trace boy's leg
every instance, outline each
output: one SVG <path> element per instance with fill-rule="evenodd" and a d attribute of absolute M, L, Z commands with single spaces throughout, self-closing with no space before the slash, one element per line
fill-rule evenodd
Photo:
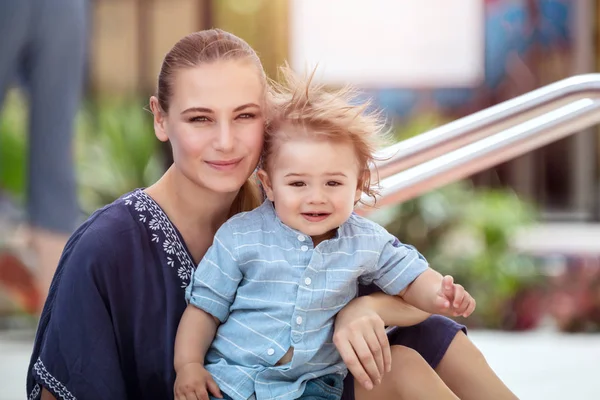
<path fill-rule="evenodd" d="M 339 374 L 330 374 L 322 377 L 311 380 L 307 382 L 305 390 L 300 399 L 307 400 L 337 400 L 341 399 L 343 390 L 343 377 Z"/>

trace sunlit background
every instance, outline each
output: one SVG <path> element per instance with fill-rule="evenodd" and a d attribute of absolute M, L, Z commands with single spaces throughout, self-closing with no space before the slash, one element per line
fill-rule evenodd
<path fill-rule="evenodd" d="M 299 70 L 319 64 L 317 79 L 332 85 L 354 83 L 385 113 L 397 141 L 406 139 L 570 76 L 598 71 L 600 56 L 600 0 L 430 0 L 410 1 L 370 0 L 90 0 L 90 38 L 85 97 L 78 116 L 75 147 L 82 220 L 93 211 L 134 188 L 148 186 L 161 175 L 169 161 L 168 151 L 153 136 L 151 115 L 145 110 L 164 54 L 182 35 L 208 27 L 219 27 L 245 38 L 258 52 L 269 75 L 277 79 L 277 67 L 286 61 Z M 521 399 L 600 399 L 600 216 L 600 141 L 597 127 L 592 127 L 493 168 L 384 209 L 373 215 L 404 242 L 415 244 L 437 270 L 454 275 L 477 299 L 478 309 L 466 322 L 473 338 L 498 374 Z M 0 263 L 21 262 L 35 272 L 26 241 L 19 239 L 24 217 L 27 145 L 27 101 L 17 88 L 8 94 L 0 119 Z M 15 289 L 0 285 L 0 399 L 24 399 L 24 381 L 36 320 L 13 295 Z"/>

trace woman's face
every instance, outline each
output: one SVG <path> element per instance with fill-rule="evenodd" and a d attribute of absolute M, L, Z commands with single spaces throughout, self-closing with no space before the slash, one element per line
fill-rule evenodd
<path fill-rule="evenodd" d="M 265 123 L 263 115 L 264 97 L 264 83 L 255 66 L 249 62 L 236 60 L 228 60 L 201 65 L 197 67 L 179 70 L 174 73 L 172 84 L 172 94 L 167 115 L 162 114 L 158 119 L 155 112 L 155 129 L 158 138 L 163 141 L 169 140 L 173 150 L 174 164 L 178 171 L 195 184 L 217 193 L 230 193 L 238 191 L 243 184 L 255 169 L 262 149 Z"/>

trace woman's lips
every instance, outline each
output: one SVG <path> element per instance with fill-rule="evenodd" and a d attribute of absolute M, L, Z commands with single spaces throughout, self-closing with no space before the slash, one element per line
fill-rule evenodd
<path fill-rule="evenodd" d="M 227 160 L 205 161 L 211 168 L 221 171 L 228 171 L 234 169 L 241 162 L 242 158 L 239 158 L 235 159 Z"/>

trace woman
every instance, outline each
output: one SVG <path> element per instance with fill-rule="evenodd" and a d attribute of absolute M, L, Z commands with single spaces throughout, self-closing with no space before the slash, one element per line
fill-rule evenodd
<path fill-rule="evenodd" d="M 146 190 L 137 190 L 96 212 L 72 236 L 65 249 L 40 321 L 27 382 L 29 399 L 173 399 L 173 344 L 178 323 L 185 307 L 184 294 L 191 272 L 212 242 L 216 230 L 230 215 L 258 206 L 260 196 L 250 176 L 256 167 L 263 143 L 266 78 L 256 53 L 242 40 L 225 32 L 211 29 L 184 37 L 166 56 L 159 77 L 157 95 L 150 100 L 157 139 L 171 143 L 174 163 L 160 180 Z M 489 368 L 479 353 L 460 331 L 462 327 L 447 319 L 429 319 L 424 323 L 391 335 L 392 344 L 407 344 L 420 352 L 447 382 L 448 388 L 420 355 L 406 347 L 394 346 L 391 356 L 392 371 L 384 376 L 382 384 L 369 391 L 360 385 L 370 386 L 379 379 L 389 347 L 370 340 L 388 324 L 423 320 L 422 312 L 398 309 L 399 299 L 378 294 L 354 300 L 336 319 L 336 344 L 360 384 L 353 384 L 351 377 L 346 380 L 348 398 L 365 399 L 390 397 L 419 398 L 456 398 L 450 389 L 463 398 L 491 398 L 498 393 L 509 399 L 511 395 Z"/>

